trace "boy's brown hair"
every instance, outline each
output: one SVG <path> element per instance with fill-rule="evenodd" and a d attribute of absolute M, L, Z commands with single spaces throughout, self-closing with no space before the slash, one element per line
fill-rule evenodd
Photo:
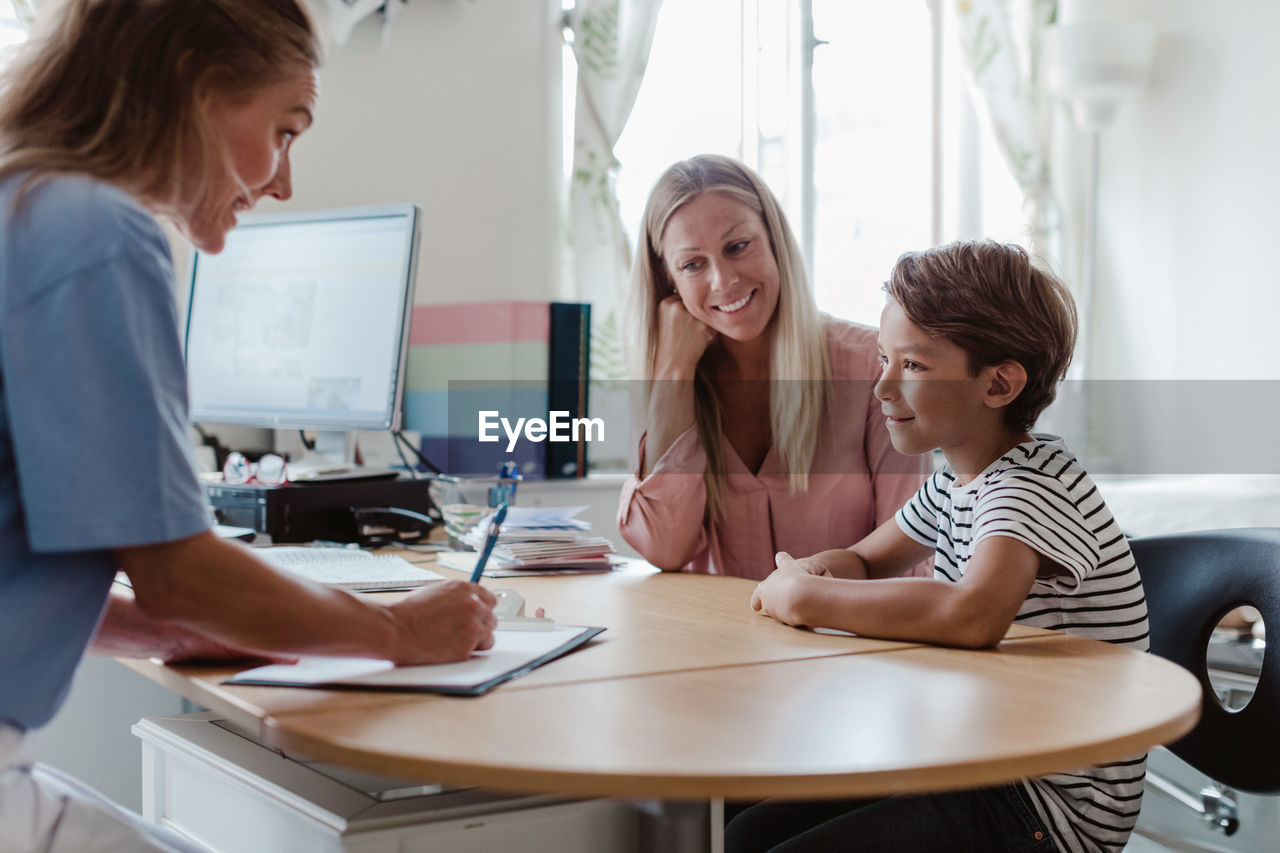
<path fill-rule="evenodd" d="M 1006 422 L 1015 429 L 1030 430 L 1040 413 L 1051 403 L 1071 361 L 1077 333 L 1077 318 L 1074 300 L 1060 278 L 1035 266 L 1022 246 L 986 241 L 953 243 L 920 252 L 906 252 L 897 260 L 885 289 L 913 323 L 927 333 L 948 338 L 967 353 L 971 373 L 1009 360 L 1021 364 L 1027 374 L 1027 386 L 1004 410 Z"/>

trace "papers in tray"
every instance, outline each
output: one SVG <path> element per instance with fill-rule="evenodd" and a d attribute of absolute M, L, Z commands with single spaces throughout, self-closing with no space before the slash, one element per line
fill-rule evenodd
<path fill-rule="evenodd" d="M 608 570 L 607 555 L 615 552 L 611 541 L 604 537 L 587 535 L 590 524 L 574 517 L 587 507 L 509 507 L 491 556 L 495 569 L 566 568 Z M 489 517 L 484 517 L 461 538 L 462 542 L 478 551 L 484 550 Z M 460 567 L 460 560 L 452 558 L 444 564 L 456 568 Z"/>
<path fill-rule="evenodd" d="M 495 645 L 491 649 L 475 653 L 466 661 L 448 664 L 397 667 L 385 660 L 346 658 L 305 658 L 293 665 L 268 665 L 240 673 L 226 680 L 225 684 L 422 692 L 477 696 L 504 682 L 524 674 L 577 648 L 606 629 L 599 627 L 557 626 L 549 631 L 495 631 Z"/>
<path fill-rule="evenodd" d="M 496 548 L 495 557 L 491 557 L 483 573 L 484 577 L 497 578 L 542 575 L 575 574 L 585 572 L 604 572 L 613 570 L 614 564 L 607 556 L 580 558 L 555 558 L 533 562 L 514 563 L 496 558 Z M 479 554 L 469 551 L 444 551 L 437 554 L 437 565 L 469 574 L 473 571 Z"/>
<path fill-rule="evenodd" d="M 587 506 L 561 507 L 525 507 L 509 506 L 503 530 L 530 529 L 543 531 L 558 530 L 573 531 L 590 530 L 590 523 L 576 518 L 577 514 L 585 510 Z M 478 523 L 479 538 L 483 539 L 489 517 L 487 516 Z"/>
<path fill-rule="evenodd" d="M 254 554 L 272 566 L 292 574 L 326 585 L 344 589 L 370 591 L 408 589 L 417 587 L 434 580 L 442 580 L 443 576 L 431 570 L 414 565 L 396 555 L 373 554 L 362 550 L 333 547 L 304 547 L 280 546 L 254 549 Z"/>

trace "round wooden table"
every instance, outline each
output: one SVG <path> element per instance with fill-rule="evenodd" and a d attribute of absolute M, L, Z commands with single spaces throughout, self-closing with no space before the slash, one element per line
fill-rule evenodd
<path fill-rule="evenodd" d="M 609 629 L 587 646 L 477 698 L 221 685 L 233 668 L 168 667 L 134 660 L 131 667 L 255 731 L 270 745 L 369 771 L 407 778 L 516 791 L 670 799 L 861 796 L 974 787 L 1121 759 L 1185 735 L 1199 718 L 1200 685 L 1188 672 L 1160 658 L 1063 634 L 1015 626 L 994 650 L 968 651 L 796 630 L 749 611 L 750 580 L 632 570 L 612 574 L 485 581 L 518 589 L 532 606 L 543 606 L 562 624 L 602 625 Z"/>

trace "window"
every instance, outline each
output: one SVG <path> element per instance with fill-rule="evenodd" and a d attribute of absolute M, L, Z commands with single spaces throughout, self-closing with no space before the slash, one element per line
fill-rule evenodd
<path fill-rule="evenodd" d="M 877 0 L 812 0 L 814 35 L 828 42 L 814 47 L 812 70 L 813 132 L 813 195 L 806 249 L 818 305 L 833 314 L 877 326 L 884 298 L 880 288 L 897 256 L 906 250 L 934 244 L 933 82 L 935 66 L 931 9 L 923 2 L 882 3 Z"/>
<path fill-rule="evenodd" d="M 14 47 L 26 40 L 26 29 L 23 22 L 19 19 L 15 5 L 8 0 L 0 0 L 0 72 L 7 66 Z M 24 0 L 23 7 L 29 8 Z"/>
<path fill-rule="evenodd" d="M 621 214 L 633 246 L 649 189 L 668 164 L 696 153 L 723 153 L 753 166 L 778 195 L 805 254 L 819 305 L 833 315 L 875 325 L 884 299 L 880 287 L 900 252 L 954 239 L 984 236 L 1014 240 L 1022 231 L 1019 190 L 1003 164 L 991 133 L 970 103 L 946 5 L 938 0 L 886 3 L 875 0 L 683 0 L 662 5 L 644 83 L 615 152 L 622 166 L 617 179 Z"/>

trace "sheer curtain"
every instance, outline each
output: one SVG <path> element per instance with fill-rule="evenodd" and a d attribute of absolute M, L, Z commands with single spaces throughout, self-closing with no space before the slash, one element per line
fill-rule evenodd
<path fill-rule="evenodd" d="M 1076 256 L 1075 248 L 1065 246 L 1060 207 L 1051 187 L 1051 163 L 1052 103 L 1042 64 L 1047 27 L 1056 20 L 1058 0 L 955 0 L 957 28 L 963 56 L 989 115 L 997 143 L 1023 195 L 1024 218 L 1031 230 L 1031 252 L 1054 263 L 1081 303 L 1077 268 L 1061 269 L 1066 260 Z M 1083 450 L 1089 443 L 1088 384 L 1084 381 L 1068 381 L 1061 386 L 1056 400 L 1037 425 L 1040 430 L 1063 435 L 1074 446 Z M 1088 354 L 1091 330 L 1083 316 L 1071 378 L 1088 380 L 1083 354 Z"/>
<path fill-rule="evenodd" d="M 980 100 L 990 119 L 999 148 L 1022 193 L 1025 218 L 1031 229 L 1031 251 L 1051 260 L 1063 258 L 1060 211 L 1050 183 L 1051 102 L 1041 67 L 1045 28 L 1055 18 L 1058 0 L 954 0 L 956 26 L 962 53 Z"/>
<path fill-rule="evenodd" d="M 34 19 L 35 13 L 35 6 L 33 0 L 11 0 L 15 15 L 18 21 L 29 30 Z"/>
<path fill-rule="evenodd" d="M 13 16 L 18 22 L 23 29 L 31 29 L 31 24 L 36 18 L 36 4 L 31 0 L 10 0 L 10 3 L 13 7 Z"/>
<path fill-rule="evenodd" d="M 632 253 L 619 212 L 616 181 L 619 164 L 613 150 L 630 114 L 646 68 L 661 0 L 578 0 L 569 15 L 577 73 L 573 163 L 570 190 L 572 269 L 578 297 L 592 303 L 592 377 L 597 380 L 625 378 L 621 349 L 619 308 L 622 304 Z"/>

